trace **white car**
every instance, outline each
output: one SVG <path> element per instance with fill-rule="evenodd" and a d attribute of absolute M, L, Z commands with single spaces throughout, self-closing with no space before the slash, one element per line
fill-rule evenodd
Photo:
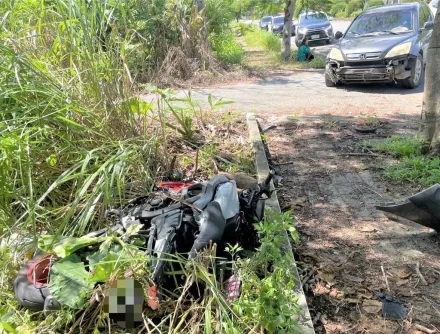
<path fill-rule="evenodd" d="M 432 11 L 435 17 L 439 3 L 439 0 L 432 0 L 429 4 L 429 6 Z"/>

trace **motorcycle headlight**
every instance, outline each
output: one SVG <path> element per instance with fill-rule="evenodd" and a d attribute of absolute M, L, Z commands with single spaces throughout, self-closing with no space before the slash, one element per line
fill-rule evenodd
<path fill-rule="evenodd" d="M 332 48 L 329 54 L 329 58 L 335 60 L 340 61 L 344 61 L 344 58 L 341 51 L 337 48 Z"/>
<path fill-rule="evenodd" d="M 407 43 L 406 43 L 396 46 L 390 50 L 387 54 L 385 58 L 390 58 L 402 55 L 409 54 L 412 44 L 413 43 L 409 42 Z"/>

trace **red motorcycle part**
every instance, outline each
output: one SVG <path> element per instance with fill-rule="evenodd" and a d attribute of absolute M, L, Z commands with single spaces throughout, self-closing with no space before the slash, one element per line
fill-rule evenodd
<path fill-rule="evenodd" d="M 195 183 L 192 181 L 182 182 L 178 182 L 169 181 L 165 182 L 160 182 L 158 185 L 159 188 L 169 189 L 175 192 L 177 192 L 181 190 L 181 189 L 192 185 Z"/>

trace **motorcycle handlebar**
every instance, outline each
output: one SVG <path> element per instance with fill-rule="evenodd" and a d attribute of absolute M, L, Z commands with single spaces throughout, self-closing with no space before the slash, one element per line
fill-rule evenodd
<path fill-rule="evenodd" d="M 269 186 L 271 181 L 275 175 L 275 171 L 274 170 L 270 170 L 270 171 L 263 184 L 265 184 L 263 185 L 267 187 Z"/>

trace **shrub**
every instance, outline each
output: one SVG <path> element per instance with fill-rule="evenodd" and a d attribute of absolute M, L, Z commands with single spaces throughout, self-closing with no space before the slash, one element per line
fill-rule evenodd
<path fill-rule="evenodd" d="M 227 30 L 219 34 L 211 34 L 209 39 L 213 50 L 215 55 L 220 61 L 224 63 L 235 64 L 239 64 L 242 62 L 244 55 L 244 51 L 242 47 L 236 40 L 231 30 Z"/>
<path fill-rule="evenodd" d="M 355 11 L 349 16 L 354 17 L 355 17 L 362 13 L 363 11 L 364 10 L 360 9 Z"/>
<path fill-rule="evenodd" d="M 364 8 L 366 9 L 371 7 L 384 5 L 384 1 L 382 0 L 371 0 L 367 1 Z"/>
<path fill-rule="evenodd" d="M 333 4 L 330 10 L 330 14 L 333 16 L 336 16 L 338 13 L 343 12 L 344 12 L 345 15 L 345 11 L 347 4 L 345 2 L 341 2 Z"/>
<path fill-rule="evenodd" d="M 336 19 L 337 18 L 343 18 L 347 17 L 347 16 L 345 11 L 341 11 L 335 14 Z"/>
<path fill-rule="evenodd" d="M 315 55 L 314 59 L 312 60 L 308 63 L 307 64 L 309 68 L 321 69 L 325 68 L 325 64 L 326 62 L 324 57 L 323 56 Z"/>
<path fill-rule="evenodd" d="M 347 4 L 346 9 L 346 13 L 347 17 L 351 17 L 355 11 L 360 10 L 363 8 L 363 4 L 362 0 L 352 0 Z"/>

